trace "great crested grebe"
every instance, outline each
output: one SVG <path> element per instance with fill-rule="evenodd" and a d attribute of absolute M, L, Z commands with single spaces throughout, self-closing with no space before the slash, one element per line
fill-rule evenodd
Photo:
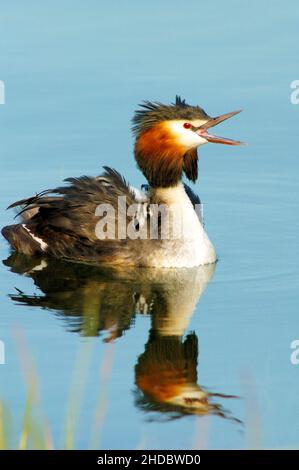
<path fill-rule="evenodd" d="M 235 115 L 238 111 L 211 118 L 200 106 L 191 106 L 177 96 L 174 104 L 166 105 L 156 102 L 145 101 L 136 112 L 133 121 L 133 131 L 136 137 L 134 153 L 138 166 L 148 181 L 147 191 L 139 191 L 129 185 L 117 171 L 107 167 L 102 175 L 94 177 L 67 178 L 69 185 L 44 191 L 30 198 L 18 201 L 9 207 L 21 207 L 19 214 L 22 218 L 20 223 L 4 227 L 1 232 L 14 249 L 28 255 L 43 255 L 95 263 L 152 267 L 191 267 L 216 262 L 215 250 L 204 229 L 200 214 L 196 211 L 199 199 L 188 186 L 182 183 L 183 173 L 192 183 L 196 181 L 198 174 L 198 162 L 197 147 L 208 142 L 237 145 L 241 142 L 208 134 L 208 129 Z M 158 228 L 150 231 L 155 222 Z"/>

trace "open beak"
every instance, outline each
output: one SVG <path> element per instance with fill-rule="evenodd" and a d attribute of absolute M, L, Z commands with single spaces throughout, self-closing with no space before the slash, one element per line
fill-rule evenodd
<path fill-rule="evenodd" d="M 195 132 L 209 142 L 221 144 L 234 145 L 242 145 L 242 142 L 226 138 L 215 136 L 208 133 L 208 129 L 215 126 L 224 121 L 232 117 L 241 112 L 241 110 L 227 113 L 211 119 L 204 124 L 195 129 Z"/>

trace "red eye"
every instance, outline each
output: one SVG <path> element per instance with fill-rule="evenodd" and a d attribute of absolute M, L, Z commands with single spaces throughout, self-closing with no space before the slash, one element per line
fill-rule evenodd
<path fill-rule="evenodd" d="M 191 124 L 186 122 L 186 123 L 183 124 L 183 127 L 187 129 L 189 129 L 193 126 Z"/>

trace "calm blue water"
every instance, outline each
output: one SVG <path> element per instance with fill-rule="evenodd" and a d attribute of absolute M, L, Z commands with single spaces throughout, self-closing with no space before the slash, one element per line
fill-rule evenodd
<path fill-rule="evenodd" d="M 200 177 L 195 187 L 204 202 L 207 230 L 217 249 L 219 260 L 214 274 L 195 308 L 186 312 L 177 299 L 177 311 L 168 305 L 168 286 L 174 286 L 172 279 L 154 280 L 150 275 L 140 280 L 136 272 L 118 280 L 104 273 L 91 273 L 62 266 L 50 266 L 44 276 L 40 271 L 24 276 L 22 260 L 11 261 L 13 271 L 1 262 L 0 339 L 5 342 L 6 364 L 0 366 L 0 397 L 11 411 L 14 423 L 10 444 L 15 447 L 23 415 L 26 392 L 20 357 L 27 351 L 35 360 L 43 412 L 47 416 L 56 448 L 63 444 L 68 406 L 76 423 L 75 448 L 198 448 L 299 447 L 299 412 L 298 403 L 299 367 L 290 363 L 290 342 L 299 338 L 298 210 L 299 198 L 298 120 L 299 107 L 290 103 L 290 83 L 298 78 L 298 2 L 233 1 L 187 2 L 170 1 L 145 3 L 136 1 L 86 2 L 54 0 L 46 5 L 36 1 L 16 2 L 0 6 L 0 78 L 6 85 L 6 104 L 0 106 L 1 181 L 0 194 L 0 226 L 11 223 L 13 214 L 4 210 L 14 200 L 57 185 L 67 176 L 99 173 L 103 164 L 114 166 L 137 186 L 144 182 L 133 161 L 130 119 L 137 104 L 144 98 L 170 102 L 177 92 L 193 103 L 202 105 L 212 116 L 242 107 L 245 112 L 222 126 L 220 134 L 247 141 L 248 147 L 236 148 L 208 145 L 200 151 Z M 210 397 L 227 410 L 228 419 L 211 413 L 202 416 L 188 415 L 172 421 L 165 408 L 138 404 L 139 356 L 146 360 L 147 368 L 157 359 L 150 346 L 159 348 L 163 362 L 176 369 L 183 350 L 182 343 L 190 331 L 195 333 L 187 338 L 191 352 L 187 359 L 194 376 L 198 354 L 197 383 L 210 392 L 241 397 L 237 398 Z M 141 294 L 148 301 L 154 297 L 157 306 L 152 321 L 161 338 L 148 341 L 152 317 L 147 310 L 136 311 Z M 182 337 L 169 346 L 160 323 L 171 316 L 172 326 Z M 7 243 L 0 239 L 1 260 L 10 257 Z M 182 294 L 192 287 L 187 278 L 181 285 Z M 104 342 L 114 332 L 123 335 L 114 341 Z M 100 433 L 94 423 L 95 409 L 98 409 Z M 20 348 L 20 336 L 28 345 Z"/>

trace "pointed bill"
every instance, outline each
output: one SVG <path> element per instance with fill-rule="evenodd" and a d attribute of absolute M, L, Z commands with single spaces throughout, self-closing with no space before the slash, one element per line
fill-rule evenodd
<path fill-rule="evenodd" d="M 243 142 L 221 137 L 216 136 L 209 134 L 207 130 L 234 116 L 240 113 L 243 110 L 238 110 L 236 111 L 230 112 L 210 119 L 204 124 L 199 127 L 196 131 L 198 134 L 209 142 L 221 144 L 232 145 L 242 145 Z"/>

